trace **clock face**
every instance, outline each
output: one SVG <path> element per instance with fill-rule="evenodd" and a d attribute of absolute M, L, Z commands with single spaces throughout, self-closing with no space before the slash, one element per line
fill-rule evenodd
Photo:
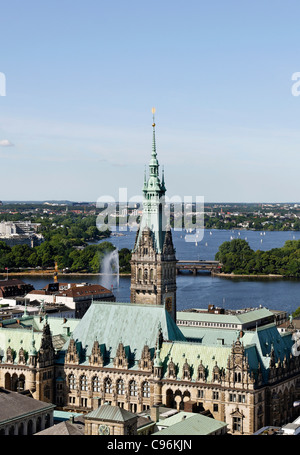
<path fill-rule="evenodd" d="M 98 432 L 100 436 L 101 435 L 108 435 L 110 434 L 110 430 L 108 426 L 106 425 L 100 425 L 99 428 Z"/>

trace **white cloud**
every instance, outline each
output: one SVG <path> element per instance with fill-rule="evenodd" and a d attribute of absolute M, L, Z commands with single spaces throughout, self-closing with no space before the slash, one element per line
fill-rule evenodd
<path fill-rule="evenodd" d="M 1 140 L 0 141 L 0 146 L 4 147 L 13 146 L 13 145 L 9 140 L 5 139 Z"/>

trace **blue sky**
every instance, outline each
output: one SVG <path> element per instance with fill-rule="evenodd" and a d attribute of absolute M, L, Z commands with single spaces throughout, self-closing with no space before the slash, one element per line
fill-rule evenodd
<path fill-rule="evenodd" d="M 300 147 L 300 97 L 292 96 L 292 73 L 300 72 L 299 31 L 300 2 L 296 1 L 182 1 L 84 1 L 54 0 L 50 2 L 11 0 L 1 6 L 0 41 L 1 45 L 0 70 L 6 76 L 6 96 L 0 96 L 0 155 L 1 175 L 0 200 L 30 200 L 61 199 L 94 201 L 105 194 L 116 197 L 120 188 L 127 187 L 129 197 L 141 194 L 144 167 L 150 160 L 152 135 L 152 106 L 156 107 L 156 134 L 159 163 L 164 166 L 168 196 L 204 196 L 205 202 L 269 202 L 300 201 L 299 157 Z"/>

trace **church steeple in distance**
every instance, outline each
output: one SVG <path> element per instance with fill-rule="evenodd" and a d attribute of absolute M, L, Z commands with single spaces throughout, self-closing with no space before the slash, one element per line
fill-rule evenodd
<path fill-rule="evenodd" d="M 151 158 L 149 164 L 149 175 L 147 180 L 146 172 L 145 170 L 143 192 L 144 196 L 143 201 L 143 210 L 141 222 L 137 233 L 134 247 L 132 252 L 131 267 L 131 302 L 158 305 L 164 305 L 176 322 L 176 261 L 175 250 L 173 246 L 171 230 L 167 227 L 165 211 L 165 196 L 166 190 L 164 180 L 164 170 L 162 173 L 162 179 L 160 179 L 159 172 L 159 163 L 157 158 L 155 120 L 155 108 L 152 108 L 153 121 L 152 124 L 152 147 Z"/>

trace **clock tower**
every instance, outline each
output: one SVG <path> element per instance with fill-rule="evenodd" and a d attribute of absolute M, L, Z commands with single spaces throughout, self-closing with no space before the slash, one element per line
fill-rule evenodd
<path fill-rule="evenodd" d="M 143 191 L 143 210 L 141 222 L 136 237 L 131 259 L 131 303 L 153 305 L 163 305 L 176 323 L 176 259 L 171 230 L 168 224 L 165 207 L 165 195 L 166 191 L 163 171 L 160 179 L 159 172 L 159 164 L 157 158 L 154 114 L 155 110 L 153 108 L 153 125 L 152 153 L 149 165 L 149 174 L 148 179 L 145 171 Z"/>

